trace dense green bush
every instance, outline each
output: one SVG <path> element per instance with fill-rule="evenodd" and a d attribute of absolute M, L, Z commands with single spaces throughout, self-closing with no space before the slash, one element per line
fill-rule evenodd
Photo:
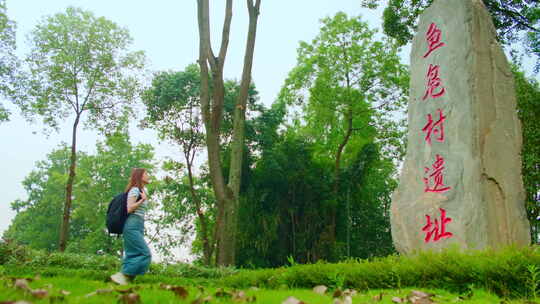
<path fill-rule="evenodd" d="M 37 250 L 27 247 L 9 242 L 2 242 L 0 245 L 0 265 L 24 267 L 38 269 L 46 267 L 60 267 L 70 269 L 106 270 L 118 269 L 120 262 L 119 258 L 109 255 L 96 255 L 54 252 L 48 252 L 44 250 Z"/>
<path fill-rule="evenodd" d="M 0 265 L 12 262 L 20 262 L 29 260 L 32 254 L 31 252 L 32 250 L 25 246 L 19 245 L 14 242 L 0 239 Z"/>
<path fill-rule="evenodd" d="M 151 264 L 149 271 L 150 274 L 165 276 L 177 277 L 196 278 L 220 278 L 232 275 L 239 271 L 231 267 L 227 268 L 223 267 L 217 268 L 210 268 L 181 263 L 177 264 Z"/>
<path fill-rule="evenodd" d="M 223 278 L 224 285 L 240 288 L 254 286 L 274 288 L 285 285 L 291 288 L 311 288 L 317 285 L 322 284 L 333 287 L 352 288 L 361 290 L 385 288 L 419 287 L 436 288 L 443 288 L 453 292 L 465 292 L 473 286 L 477 288 L 484 288 L 505 297 L 529 295 L 540 290 L 540 283 L 532 279 L 540 273 L 540 249 L 534 247 L 521 249 L 513 248 L 497 251 L 472 251 L 465 253 L 454 250 L 449 250 L 442 253 L 426 252 L 411 256 L 392 256 L 367 260 L 353 260 L 335 264 L 321 262 L 316 264 L 304 265 L 296 265 L 288 268 L 249 270 L 242 271 L 237 274 Z"/>
<path fill-rule="evenodd" d="M 56 274 L 63 269 L 67 270 L 104 271 L 108 272 L 117 271 L 120 266 L 121 260 L 117 257 L 109 255 L 99 255 L 52 252 L 48 252 L 44 250 L 37 250 L 24 246 L 6 242 L 0 243 L 0 265 L 5 265 L 10 268 L 17 267 L 21 269 L 23 273 L 32 272 L 51 271 Z M 163 276 L 193 278 L 219 278 L 233 274 L 237 272 L 234 268 L 209 268 L 181 263 L 177 264 L 158 264 L 154 263 L 150 265 L 149 274 Z M 98 276 L 103 276 L 100 272 Z"/>

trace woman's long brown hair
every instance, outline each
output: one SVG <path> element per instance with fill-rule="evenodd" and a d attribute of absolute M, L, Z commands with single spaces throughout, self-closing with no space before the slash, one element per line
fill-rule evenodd
<path fill-rule="evenodd" d="M 132 187 L 136 187 L 140 189 L 142 189 L 144 185 L 142 179 L 143 175 L 146 171 L 146 169 L 142 168 L 133 168 L 131 174 L 131 176 L 126 188 L 125 192 L 128 192 Z"/>

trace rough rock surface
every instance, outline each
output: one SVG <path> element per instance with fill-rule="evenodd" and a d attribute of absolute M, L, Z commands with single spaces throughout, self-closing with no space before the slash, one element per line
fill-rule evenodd
<path fill-rule="evenodd" d="M 481 0 L 437 0 L 420 17 L 417 35 L 414 39 L 411 52 L 411 77 L 410 88 L 408 150 L 401 174 L 399 186 L 393 196 L 391 211 L 392 236 L 397 250 L 403 253 L 432 249 L 436 251 L 456 243 L 462 248 L 496 248 L 511 244 L 526 245 L 530 243 L 529 226 L 524 207 L 525 194 L 522 183 L 520 150 L 522 145 L 521 126 L 516 113 L 516 101 L 513 77 L 504 53 L 496 40 L 496 33 L 490 17 Z"/>

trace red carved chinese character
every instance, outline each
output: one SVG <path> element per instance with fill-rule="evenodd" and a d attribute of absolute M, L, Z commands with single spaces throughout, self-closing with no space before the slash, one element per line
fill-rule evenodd
<path fill-rule="evenodd" d="M 441 39 L 441 30 L 436 27 L 435 23 L 431 23 L 426 34 L 426 39 L 428 43 L 428 50 L 423 57 L 425 58 L 429 56 L 433 51 L 445 45 L 444 43 L 440 41 Z"/>
<path fill-rule="evenodd" d="M 447 116 L 443 116 L 442 111 L 441 109 L 438 109 L 439 116 L 439 120 L 435 122 L 433 121 L 432 116 L 431 114 L 427 114 L 428 121 L 424 127 L 423 127 L 422 131 L 427 133 L 425 137 L 425 141 L 429 144 L 431 144 L 431 137 L 432 133 L 434 133 L 439 135 L 437 139 L 438 141 L 443 142 L 444 140 L 444 127 L 443 123 Z"/>
<path fill-rule="evenodd" d="M 439 66 L 430 64 L 426 78 L 428 79 L 426 92 L 423 98 L 423 100 L 427 99 L 428 96 L 433 98 L 437 98 L 443 96 L 445 92 L 445 88 L 441 87 L 442 83 L 441 79 L 439 77 Z M 440 90 L 436 93 L 435 90 L 440 87 Z"/>
<path fill-rule="evenodd" d="M 443 181 L 444 159 L 437 153 L 435 162 L 432 166 L 433 172 L 429 176 L 429 178 L 423 177 L 425 187 L 424 192 L 431 192 L 440 193 L 445 192 L 451 189 L 451 187 L 445 186 Z M 434 186 L 431 189 L 429 185 L 430 184 L 430 179 L 433 179 Z M 427 175 L 430 170 L 427 166 L 424 170 Z"/>
<path fill-rule="evenodd" d="M 439 241 L 442 238 L 446 238 L 454 236 L 451 232 L 446 232 L 446 225 L 452 221 L 452 219 L 446 217 L 446 210 L 439 208 L 441 214 L 440 223 L 438 219 L 434 219 L 434 223 L 429 215 L 425 215 L 427 224 L 421 229 L 426 233 L 426 235 L 424 240 L 427 244 L 433 238 L 433 242 Z"/>

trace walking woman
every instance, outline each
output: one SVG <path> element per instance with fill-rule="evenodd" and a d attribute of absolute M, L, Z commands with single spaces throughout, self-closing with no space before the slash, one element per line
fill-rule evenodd
<path fill-rule="evenodd" d="M 151 260 L 151 253 L 144 239 L 144 220 L 145 214 L 148 208 L 146 186 L 149 182 L 149 177 L 145 169 L 141 168 L 132 169 L 130 180 L 126 188 L 127 195 L 127 207 L 128 217 L 123 228 L 124 256 L 122 263 L 121 271 L 115 274 L 110 277 L 112 281 L 120 285 L 126 285 L 135 278 L 135 276 L 144 274 L 148 270 Z"/>

